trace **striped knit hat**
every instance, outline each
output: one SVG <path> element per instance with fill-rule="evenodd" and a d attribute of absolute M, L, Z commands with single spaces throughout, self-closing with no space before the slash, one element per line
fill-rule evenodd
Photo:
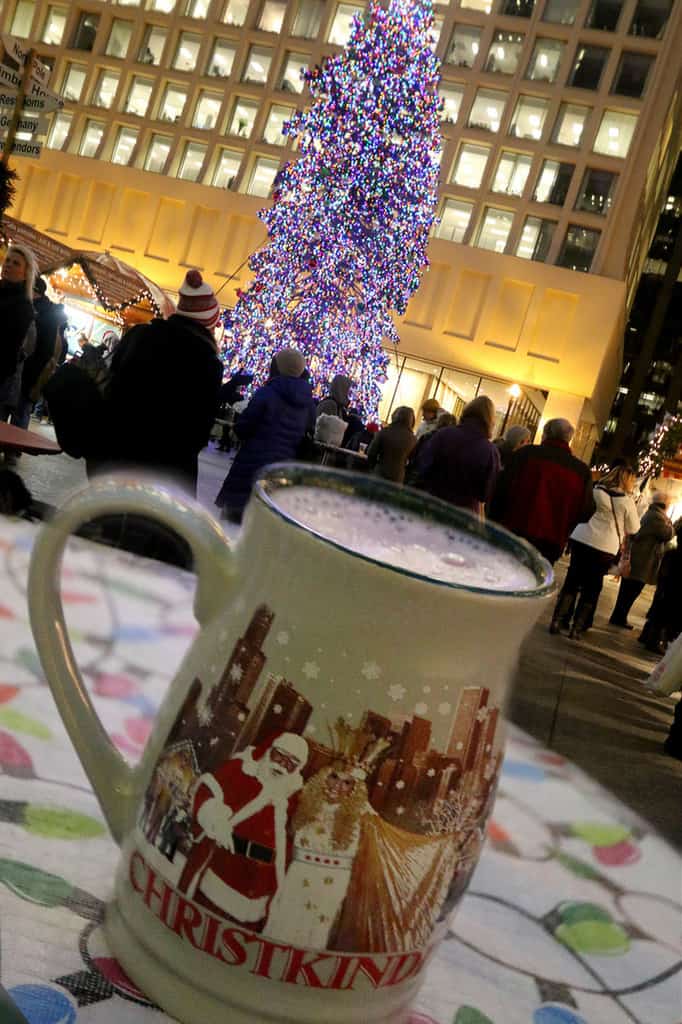
<path fill-rule="evenodd" d="M 179 290 L 179 301 L 177 307 L 177 314 L 192 320 L 209 330 L 213 329 L 218 322 L 220 315 L 220 308 L 216 297 L 211 287 L 203 281 L 199 270 L 193 269 L 187 272 L 185 280 Z"/>

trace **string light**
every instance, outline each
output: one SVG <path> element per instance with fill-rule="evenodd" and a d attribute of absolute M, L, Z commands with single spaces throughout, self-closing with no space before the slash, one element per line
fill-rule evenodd
<path fill-rule="evenodd" d="M 682 415 L 669 415 L 655 430 L 648 449 L 639 455 L 638 466 L 640 476 L 646 479 L 655 478 L 659 476 L 665 462 L 676 457 L 682 446 Z"/>
<path fill-rule="evenodd" d="M 284 346 L 301 348 L 314 381 L 321 387 L 339 372 L 349 376 L 356 382 L 351 401 L 367 417 L 376 418 L 389 356 L 384 347 L 399 342 L 392 314 L 403 315 L 428 263 L 426 251 L 437 198 L 441 100 L 438 95 L 439 63 L 431 48 L 432 0 L 391 0 L 386 9 L 371 0 L 365 21 L 356 15 L 347 49 L 303 73 L 314 103 L 285 124 L 283 133 L 297 139 L 300 158 L 284 166 L 275 177 L 272 206 L 258 213 L 268 230 L 268 242 L 248 261 L 254 277 L 246 289 L 237 291 L 237 306 L 225 315 L 226 341 L 225 360 L 229 370 L 243 369 L 253 374 L 256 386 L 267 379 L 272 356 Z"/>

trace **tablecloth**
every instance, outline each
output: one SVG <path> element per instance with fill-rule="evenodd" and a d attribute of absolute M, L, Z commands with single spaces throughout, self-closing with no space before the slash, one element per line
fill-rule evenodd
<path fill-rule="evenodd" d="M 429 972 L 411 1024 L 680 1024 L 682 1000 L 682 944 L 680 939 L 682 862 L 671 848 L 569 762 L 512 729 L 498 798 L 483 855 L 469 890 Z M 101 926 L 118 852 L 56 711 L 31 639 L 26 602 L 26 579 L 35 527 L 0 519 L 0 978 L 32 1024 L 164 1024 L 170 1018 L 150 1004 L 127 978 L 107 949 Z M 193 577 L 171 568 L 75 540 L 67 553 L 62 583 L 64 604 L 74 646 L 97 709 L 120 750 L 132 760 L 139 758 L 160 699 L 197 629 L 192 616 Z"/>

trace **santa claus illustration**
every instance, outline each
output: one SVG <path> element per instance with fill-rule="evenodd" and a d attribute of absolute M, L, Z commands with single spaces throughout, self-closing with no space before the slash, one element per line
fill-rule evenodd
<path fill-rule="evenodd" d="M 287 836 L 287 821 L 296 810 L 297 796 L 303 785 L 302 771 L 308 758 L 308 744 L 302 736 L 287 732 L 275 736 L 256 747 L 249 747 L 214 771 L 199 778 L 193 794 L 194 843 L 179 881 L 179 889 L 215 913 L 231 918 L 257 931 L 263 927 L 272 898 L 283 882 L 290 857 L 290 846 Z"/>

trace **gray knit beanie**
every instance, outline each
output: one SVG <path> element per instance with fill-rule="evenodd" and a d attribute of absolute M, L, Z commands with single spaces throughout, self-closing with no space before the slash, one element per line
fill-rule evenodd
<path fill-rule="evenodd" d="M 297 378 L 301 377 L 305 369 L 305 360 L 301 352 L 294 348 L 286 348 L 277 353 L 276 358 L 277 369 L 282 376 Z"/>

